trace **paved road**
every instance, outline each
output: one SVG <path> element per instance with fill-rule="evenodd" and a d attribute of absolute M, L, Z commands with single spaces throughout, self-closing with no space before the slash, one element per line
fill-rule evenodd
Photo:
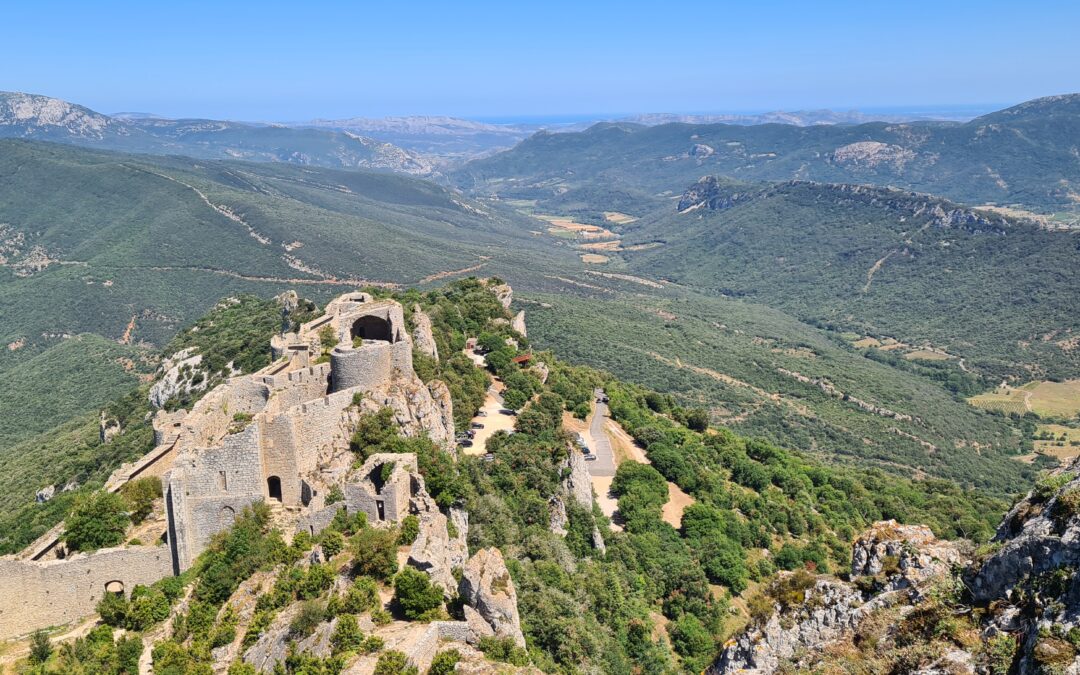
<path fill-rule="evenodd" d="M 604 426 L 609 415 L 608 406 L 604 403 L 597 401 L 589 430 L 593 445 L 589 448 L 598 458 L 594 461 L 589 462 L 589 468 L 591 476 L 615 476 L 616 468 L 612 447 Z M 597 398 L 603 394 L 602 390 L 597 390 L 594 394 Z"/>

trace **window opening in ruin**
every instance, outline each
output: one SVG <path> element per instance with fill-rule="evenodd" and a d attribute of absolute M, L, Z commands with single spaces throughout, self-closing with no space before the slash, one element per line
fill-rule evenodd
<path fill-rule="evenodd" d="M 125 590 L 123 582 L 116 580 L 105 583 L 105 592 L 120 596 L 123 596 Z"/>
<path fill-rule="evenodd" d="M 381 521 L 385 520 L 385 505 L 383 500 L 376 500 L 376 507 L 378 520 Z"/>
<path fill-rule="evenodd" d="M 223 491 L 227 491 L 227 471 L 218 471 L 218 488 Z"/>
<path fill-rule="evenodd" d="M 380 340 L 393 342 L 392 336 L 393 334 L 391 323 L 386 320 L 376 316 L 364 316 L 359 318 L 353 323 L 351 331 L 351 337 L 355 338 L 359 337 L 365 340 Z"/>
<path fill-rule="evenodd" d="M 281 502 L 282 500 L 282 490 L 280 477 L 275 476 L 270 476 L 267 480 L 269 498 Z"/>

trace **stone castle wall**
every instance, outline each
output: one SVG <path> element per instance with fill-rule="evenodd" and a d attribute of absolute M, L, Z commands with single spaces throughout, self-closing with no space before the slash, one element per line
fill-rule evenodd
<path fill-rule="evenodd" d="M 173 573 L 169 549 L 164 546 L 138 546 L 125 548 L 105 549 L 87 554 L 77 554 L 66 559 L 44 562 L 13 560 L 0 560 L 0 637 L 12 637 L 50 626 L 71 622 L 94 612 L 96 605 L 106 592 L 106 587 L 121 589 L 128 595 L 136 584 L 147 585 Z"/>
<path fill-rule="evenodd" d="M 215 534 L 230 527 L 237 514 L 245 507 L 264 499 L 267 493 L 263 479 L 262 460 L 260 448 L 261 426 L 254 423 L 242 432 L 226 437 L 220 446 L 181 454 L 167 477 L 167 503 L 169 507 L 169 539 L 176 556 L 176 570 L 185 571 Z"/>

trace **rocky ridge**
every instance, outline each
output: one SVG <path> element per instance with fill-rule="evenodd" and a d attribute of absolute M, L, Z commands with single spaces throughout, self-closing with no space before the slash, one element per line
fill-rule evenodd
<path fill-rule="evenodd" d="M 974 557 L 964 543 L 938 540 L 926 526 L 878 522 L 854 542 L 848 579 L 817 578 L 806 572 L 782 573 L 765 593 L 770 608 L 746 631 L 729 642 L 708 673 L 712 675 L 731 673 L 757 674 L 837 668 L 853 663 L 895 670 L 899 663 L 906 664 L 902 672 L 935 673 L 1080 673 L 1080 459 L 1069 467 L 1046 477 L 1008 512 L 988 550 Z"/>

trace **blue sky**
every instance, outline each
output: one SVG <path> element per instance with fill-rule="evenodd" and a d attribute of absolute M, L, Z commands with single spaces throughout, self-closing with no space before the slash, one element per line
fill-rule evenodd
<path fill-rule="evenodd" d="M 42 93 L 78 102 L 103 112 L 148 111 L 168 115 L 280 121 L 325 117 L 439 114 L 486 118 L 653 112 L 751 111 L 817 108 L 906 108 L 960 104 L 1008 104 L 1048 94 L 1080 91 L 1080 3 L 1070 2 L 831 1 L 691 2 L 508 2 L 79 2 L 12 2 L 3 7 L 4 36 L 0 44 L 0 89 Z"/>

